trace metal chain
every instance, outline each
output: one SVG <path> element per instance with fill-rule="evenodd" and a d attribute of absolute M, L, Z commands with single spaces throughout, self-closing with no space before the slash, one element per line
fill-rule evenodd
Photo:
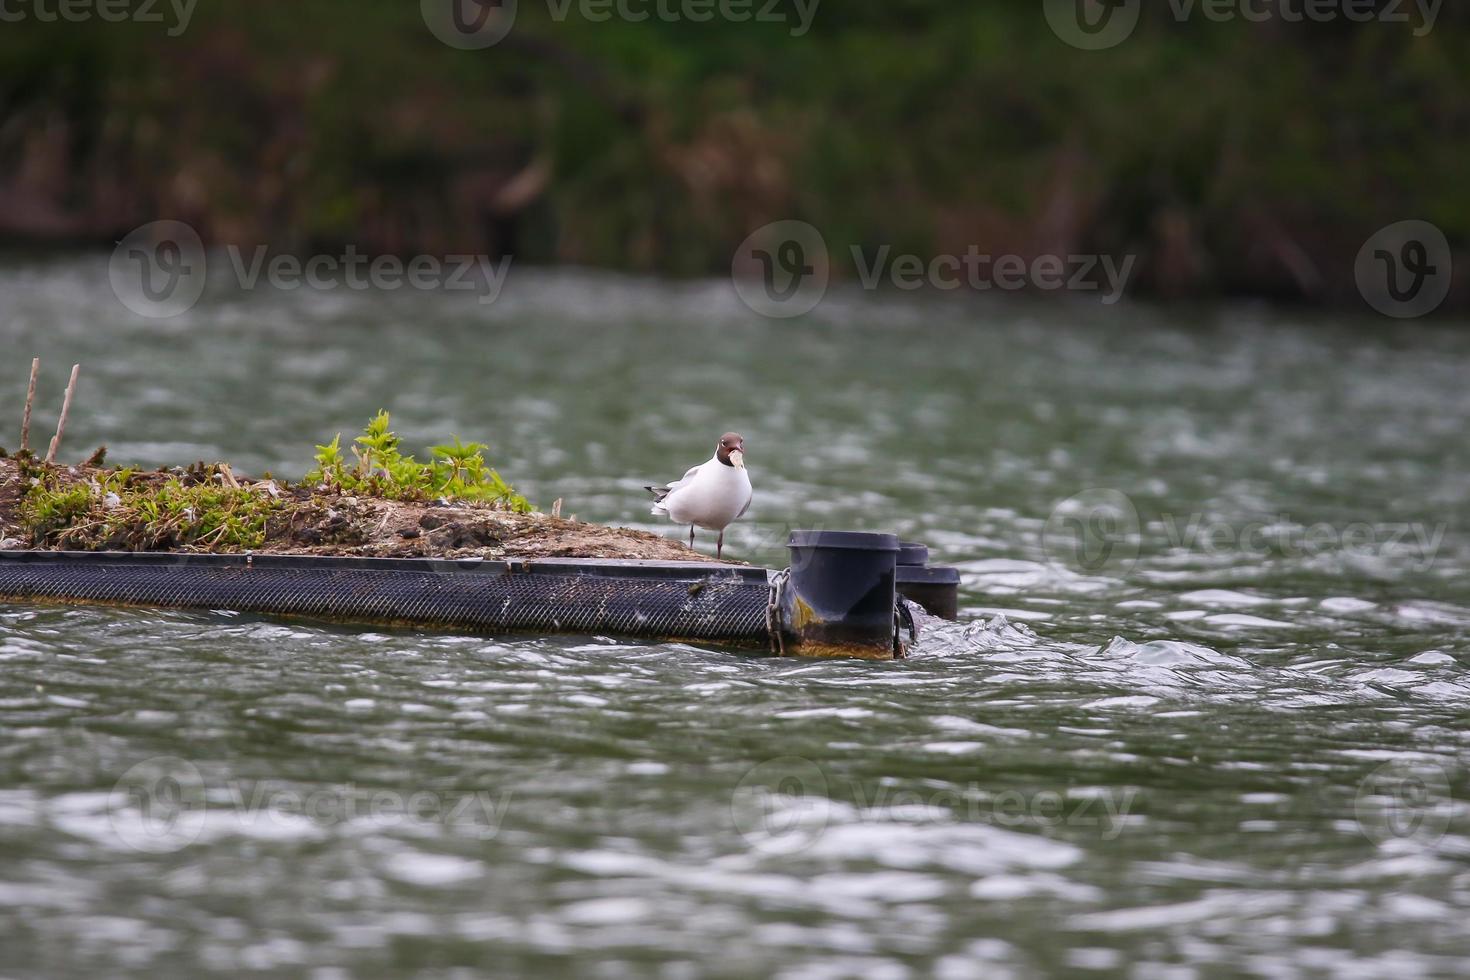
<path fill-rule="evenodd" d="M 784 645 L 782 612 L 785 589 L 790 577 L 791 568 L 786 568 L 772 576 L 766 613 L 766 622 L 772 653 L 778 656 L 784 656 Z"/>
<path fill-rule="evenodd" d="M 895 604 L 894 633 L 894 651 L 895 659 L 903 659 L 907 657 L 908 647 L 917 642 L 918 628 L 908 603 L 903 597 L 899 596 Z M 904 642 L 903 635 L 906 631 L 909 638 L 908 643 Z"/>

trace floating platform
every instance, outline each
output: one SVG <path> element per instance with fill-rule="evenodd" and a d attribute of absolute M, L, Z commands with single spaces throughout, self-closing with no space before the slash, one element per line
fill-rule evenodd
<path fill-rule="evenodd" d="M 414 559 L 108 552 L 0 551 L 0 601 L 90 603 L 184 609 L 220 609 L 334 621 L 480 633 L 584 634 L 717 644 L 784 655 L 889 658 L 904 656 L 916 633 L 898 590 L 898 540 L 892 535 L 822 531 L 792 533 L 790 567 L 780 571 L 726 564 L 606 559 Z"/>

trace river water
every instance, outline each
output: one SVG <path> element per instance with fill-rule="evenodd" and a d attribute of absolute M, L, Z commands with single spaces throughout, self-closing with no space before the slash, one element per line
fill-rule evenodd
<path fill-rule="evenodd" d="M 896 530 L 963 571 L 963 623 L 929 630 L 910 661 L 888 664 L 765 660 L 727 651 L 581 637 L 479 639 L 184 612 L 0 605 L 0 973 L 22 976 L 467 973 L 620 976 L 1449 976 L 1470 974 L 1470 533 L 1470 329 L 1242 308 L 1186 310 L 833 293 L 810 317 L 778 323 L 750 315 L 725 283 L 662 284 L 575 273 L 513 273 L 497 303 L 449 293 L 215 290 L 182 317 L 150 322 L 115 301 L 101 257 L 12 261 L 0 271 L 0 422 L 17 430 L 29 356 L 45 361 L 38 429 L 50 427 L 69 364 L 84 366 L 63 456 L 108 444 L 112 462 L 171 464 L 221 457 L 242 471 L 299 476 L 317 443 L 387 407 L 410 448 L 458 435 L 490 443 L 494 464 L 537 502 L 583 518 L 657 529 L 640 488 L 705 458 L 722 430 L 742 431 L 758 496 L 729 551 L 771 565 L 792 526 Z"/>

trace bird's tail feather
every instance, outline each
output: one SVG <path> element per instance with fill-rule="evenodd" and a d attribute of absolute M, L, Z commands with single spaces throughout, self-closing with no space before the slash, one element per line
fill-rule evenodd
<path fill-rule="evenodd" d="M 667 516 L 668 512 L 662 503 L 671 492 L 671 488 L 667 486 L 653 486 L 651 485 L 644 488 L 654 495 L 655 501 L 651 509 L 650 513 L 655 516 Z"/>

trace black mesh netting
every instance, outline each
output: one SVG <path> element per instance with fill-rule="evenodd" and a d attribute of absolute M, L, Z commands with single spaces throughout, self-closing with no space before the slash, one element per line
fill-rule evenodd
<path fill-rule="evenodd" d="M 702 640 L 744 645 L 767 646 L 766 610 L 769 591 L 763 581 L 735 576 L 643 577 L 512 571 L 502 566 L 467 571 L 445 562 L 445 569 L 335 567 L 321 563 L 296 567 L 198 563 L 158 564 L 80 560 L 52 562 L 0 561 L 0 599 L 78 601 L 308 616 L 326 619 L 498 632 L 586 633 L 646 638 Z"/>

